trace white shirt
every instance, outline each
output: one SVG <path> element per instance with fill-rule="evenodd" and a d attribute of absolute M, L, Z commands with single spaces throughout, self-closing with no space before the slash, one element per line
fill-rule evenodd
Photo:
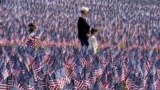
<path fill-rule="evenodd" d="M 29 37 L 33 37 L 37 34 L 35 32 L 31 32 L 33 33 L 30 33 Z"/>
<path fill-rule="evenodd" d="M 93 49 L 94 50 L 94 54 L 96 54 L 98 46 L 97 40 L 95 36 L 93 35 L 91 36 L 90 36 L 88 40 L 89 44 L 88 50 Z"/>

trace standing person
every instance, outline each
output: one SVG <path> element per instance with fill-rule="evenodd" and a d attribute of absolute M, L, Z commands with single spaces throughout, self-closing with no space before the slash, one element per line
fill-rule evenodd
<path fill-rule="evenodd" d="M 33 57 L 35 54 L 35 50 L 37 50 L 36 45 L 40 38 L 43 33 L 42 31 L 39 35 L 38 37 L 36 34 L 37 30 L 36 26 L 32 23 L 31 23 L 28 25 L 29 29 L 28 28 L 29 34 L 27 40 L 27 48 L 26 46 L 27 53 L 31 54 Z M 38 42 L 38 44 L 39 44 L 39 43 Z"/>
<path fill-rule="evenodd" d="M 96 36 L 98 32 L 99 31 L 95 28 L 92 28 L 91 31 L 91 35 L 88 40 L 89 44 L 88 50 L 92 49 L 94 54 L 96 54 L 98 49 L 98 45 L 97 41 Z"/>
<path fill-rule="evenodd" d="M 79 17 L 77 25 L 78 25 L 78 37 L 81 43 L 81 46 L 87 46 L 87 48 L 89 44 L 88 41 L 88 36 L 90 33 L 89 34 L 90 30 L 90 27 L 86 20 L 87 17 L 89 12 L 89 8 L 85 7 L 82 7 L 81 10 L 81 16 Z"/>
<path fill-rule="evenodd" d="M 30 47 L 35 47 L 35 43 L 36 35 L 36 26 L 32 23 L 31 23 L 27 26 L 29 27 L 28 32 L 29 30 L 29 37 L 28 35 L 27 45 L 32 46 Z"/>
<path fill-rule="evenodd" d="M 35 45 L 38 39 L 40 39 L 40 38 L 42 35 L 44 31 L 42 31 L 39 35 L 38 37 L 36 34 L 36 30 L 37 32 L 36 26 L 32 23 L 31 23 L 27 26 L 29 27 L 28 32 L 29 30 L 29 37 L 28 35 L 27 45 L 32 46 L 30 47 L 35 47 Z"/>

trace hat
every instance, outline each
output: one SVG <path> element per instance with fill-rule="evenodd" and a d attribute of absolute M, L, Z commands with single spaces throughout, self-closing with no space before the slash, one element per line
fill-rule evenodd
<path fill-rule="evenodd" d="M 82 6 L 81 11 L 89 12 L 89 8 L 87 7 L 83 7 Z"/>

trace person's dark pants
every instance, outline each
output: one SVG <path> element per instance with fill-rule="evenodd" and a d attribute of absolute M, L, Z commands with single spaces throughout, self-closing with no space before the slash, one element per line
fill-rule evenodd
<path fill-rule="evenodd" d="M 81 45 L 82 46 L 87 46 L 88 47 L 89 46 L 88 39 L 80 39 Z"/>

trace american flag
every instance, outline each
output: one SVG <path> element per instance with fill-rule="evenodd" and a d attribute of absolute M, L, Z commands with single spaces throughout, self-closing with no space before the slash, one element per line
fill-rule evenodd
<path fill-rule="evenodd" d="M 6 61 L 4 62 L 8 63 L 10 60 L 9 56 L 6 54 Z"/>
<path fill-rule="evenodd" d="M 154 84 L 153 84 L 156 90 L 160 90 L 160 80 L 156 80 Z"/>
<path fill-rule="evenodd" d="M 23 86 L 19 83 L 17 85 L 18 90 L 25 90 Z"/>
<path fill-rule="evenodd" d="M 54 63 L 51 63 L 48 65 L 47 72 L 49 75 L 50 76 L 54 73 L 56 72 L 52 69 L 52 64 Z"/>
<path fill-rule="evenodd" d="M 136 90 L 140 89 L 139 88 L 139 86 L 138 86 L 134 83 L 136 82 L 128 78 L 126 81 L 126 85 L 129 90 L 133 90 L 131 89 Z"/>
<path fill-rule="evenodd" d="M 6 81 L 8 82 L 7 83 L 8 87 L 12 87 L 14 83 L 14 79 L 10 79 Z"/>
<path fill-rule="evenodd" d="M 109 83 L 107 82 L 103 84 L 101 81 L 102 90 L 109 90 Z"/>
<path fill-rule="evenodd" d="M 97 82 L 96 81 L 96 76 L 91 76 L 90 78 L 90 82 L 93 83 Z"/>
<path fill-rule="evenodd" d="M 159 80 L 160 78 L 160 69 L 157 69 L 157 76 Z"/>
<path fill-rule="evenodd" d="M 76 86 L 78 90 L 88 90 L 89 89 L 89 85 L 88 81 L 83 80 L 85 81 L 81 80 L 81 81 L 76 80 L 74 81 L 75 83 L 75 88 Z"/>
<path fill-rule="evenodd" d="M 40 82 L 40 86 L 41 88 L 45 87 L 45 83 L 43 79 L 41 79 Z M 49 85 L 52 84 L 49 80 Z"/>
<path fill-rule="evenodd" d="M 35 90 L 34 86 L 28 85 L 26 87 L 27 90 Z"/>
<path fill-rule="evenodd" d="M 125 63 L 123 63 L 123 64 L 122 68 L 123 66 L 122 70 L 121 81 L 126 81 L 126 80 L 128 76 L 126 76 L 130 73 L 129 72 L 128 68 Z"/>
<path fill-rule="evenodd" d="M 75 70 L 71 70 L 70 68 L 69 74 L 70 73 L 68 77 L 71 78 L 73 78 L 77 76 L 77 72 L 76 74 Z"/>
<path fill-rule="evenodd" d="M 34 70 L 33 71 L 33 76 L 35 81 L 39 81 L 37 80 L 40 79 L 40 78 Z"/>
<path fill-rule="evenodd" d="M 25 63 L 26 66 L 28 71 L 30 71 L 30 70 L 32 67 L 34 63 L 35 62 L 33 57 L 30 55 L 29 56 L 28 54 L 27 59 Z"/>
<path fill-rule="evenodd" d="M 106 66 L 109 62 L 109 60 L 104 58 L 102 61 L 102 68 L 105 68 Z"/>
<path fill-rule="evenodd" d="M 7 90 L 8 89 L 8 85 L 6 84 L 0 84 L 0 90 Z"/>
<path fill-rule="evenodd" d="M 33 71 L 34 69 L 35 73 L 39 73 L 41 70 L 43 66 L 43 64 L 37 65 L 39 64 L 34 63 L 33 66 Z"/>
<path fill-rule="evenodd" d="M 18 52 L 19 61 L 22 62 L 23 60 L 23 59 Z"/>
<path fill-rule="evenodd" d="M 10 74 L 8 70 L 9 69 L 5 69 L 2 73 L 4 81 L 5 80 L 7 79 L 7 78 Z"/>
<path fill-rule="evenodd" d="M 69 78 L 74 77 L 76 76 L 75 68 L 76 64 L 73 62 L 73 58 L 71 57 L 72 58 L 68 60 L 64 65 L 64 67 L 66 67 L 68 71 L 68 77 L 71 77 Z"/>
<path fill-rule="evenodd" d="M 87 69 L 92 69 L 93 65 L 92 67 L 92 63 L 84 58 L 81 60 L 82 65 L 87 67 Z"/>
<path fill-rule="evenodd" d="M 89 88 L 90 87 L 90 83 L 89 80 L 83 80 L 83 82 L 84 86 Z"/>
<path fill-rule="evenodd" d="M 55 84 L 53 80 L 50 80 L 48 81 L 49 85 L 49 90 L 59 90 L 60 88 L 60 86 Z"/>
<path fill-rule="evenodd" d="M 21 70 L 13 69 L 13 74 L 12 72 L 13 76 L 14 78 L 15 76 L 15 78 L 19 76 L 21 72 Z"/>
<path fill-rule="evenodd" d="M 55 85 L 60 87 L 60 89 L 64 89 L 63 88 L 66 83 L 66 79 L 64 78 L 58 78 L 60 79 L 56 79 L 54 83 L 55 83 Z"/>
<path fill-rule="evenodd" d="M 43 60 L 42 63 L 48 64 L 50 60 L 50 52 L 49 51 L 47 52 L 46 53 L 42 60 Z"/>
<path fill-rule="evenodd" d="M 121 81 L 124 81 L 126 78 L 125 71 L 123 67 L 122 70 Z"/>
<path fill-rule="evenodd" d="M 103 73 L 102 69 L 99 69 L 94 71 L 94 76 L 98 78 L 101 77 L 102 73 Z"/>

